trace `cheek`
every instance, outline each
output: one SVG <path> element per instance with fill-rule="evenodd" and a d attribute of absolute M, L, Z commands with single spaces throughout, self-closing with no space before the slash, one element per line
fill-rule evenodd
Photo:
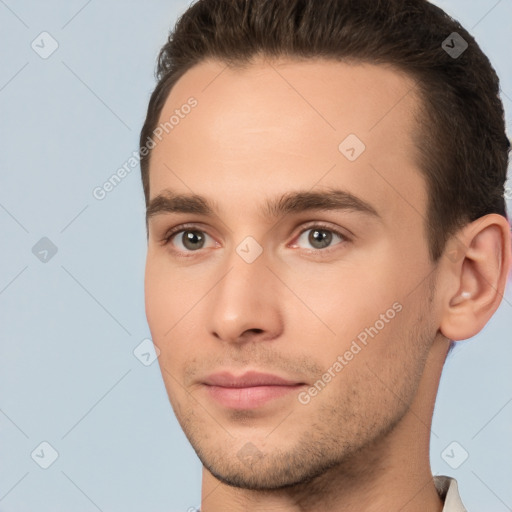
<path fill-rule="evenodd" d="M 190 342 L 191 332 L 190 320 L 198 313 L 194 308 L 205 291 L 198 286 L 197 280 L 193 283 L 187 279 L 179 278 L 179 272 L 174 269 L 170 269 L 163 258 L 149 254 L 146 263 L 144 287 L 145 291 L 145 303 L 146 317 L 153 341 L 160 351 L 159 361 L 164 379 L 169 392 L 176 384 L 171 375 L 177 378 L 182 374 L 184 362 L 193 356 L 193 350 Z"/>
<path fill-rule="evenodd" d="M 144 286 L 145 300 L 145 309 L 147 321 L 154 340 L 158 345 L 171 334 L 169 331 L 175 325 L 179 318 L 179 313 L 183 308 L 183 304 L 180 305 L 180 299 L 182 292 L 175 278 L 156 257 L 148 253 L 146 262 Z"/>
<path fill-rule="evenodd" d="M 397 283 L 386 269 L 380 270 L 387 265 L 378 265 L 378 261 L 367 265 L 331 267 L 329 271 L 319 269 L 308 279 L 290 276 L 289 283 L 298 297 L 302 298 L 305 305 L 317 318 L 311 317 L 321 328 L 321 333 L 331 340 L 335 349 L 342 349 L 361 333 L 363 341 L 367 330 L 375 333 L 375 323 L 379 332 L 388 330 L 389 325 L 399 315 L 400 303 L 401 294 Z M 295 320 L 291 325 L 303 325 L 306 317 L 311 315 L 302 308 L 295 308 L 293 313 Z"/>
<path fill-rule="evenodd" d="M 166 281 L 156 269 L 154 263 L 150 262 L 149 257 L 146 266 L 144 286 L 146 317 L 153 337 L 159 337 L 164 327 L 163 322 L 165 318 L 165 311 L 171 311 L 169 302 L 172 296 L 167 291 L 167 286 Z"/>
<path fill-rule="evenodd" d="M 325 373 L 319 378 L 325 382 L 326 378 L 331 381 L 321 393 L 322 397 L 317 402 L 317 407 L 325 406 L 327 411 L 336 409 L 346 422 L 347 429 L 356 428 L 352 435 L 361 435 L 390 422 L 392 418 L 402 415 L 413 398 L 421 375 L 422 360 L 427 349 L 425 325 L 417 322 L 420 318 L 405 306 L 387 322 L 367 322 L 366 328 L 353 327 L 359 334 L 339 341 L 336 347 L 321 355 Z M 330 368 L 335 376 L 331 378 L 328 374 Z M 362 429 L 358 434 L 357 429 Z"/>

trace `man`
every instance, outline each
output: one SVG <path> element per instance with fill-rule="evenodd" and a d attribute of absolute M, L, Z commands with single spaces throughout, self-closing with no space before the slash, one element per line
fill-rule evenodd
<path fill-rule="evenodd" d="M 476 335 L 500 305 L 510 264 L 510 235 L 503 196 L 510 144 L 506 136 L 498 80 L 490 64 L 468 32 L 438 8 L 423 0 L 198 0 L 181 18 L 159 56 L 158 79 L 141 135 L 142 178 L 147 205 L 148 248 L 145 283 L 147 317 L 169 398 L 180 424 L 203 465 L 201 512 L 251 511 L 464 511 L 454 479 L 432 476 L 429 461 L 430 427 L 439 380 L 451 343 Z"/>

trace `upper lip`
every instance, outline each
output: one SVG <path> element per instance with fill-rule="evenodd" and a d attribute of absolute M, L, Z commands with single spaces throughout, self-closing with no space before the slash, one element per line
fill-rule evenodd
<path fill-rule="evenodd" d="M 209 375 L 203 382 L 206 385 L 223 387 L 240 388 L 262 386 L 290 386 L 302 384 L 301 382 L 293 381 L 285 379 L 276 375 L 251 371 L 245 373 L 239 376 L 236 376 L 229 372 L 225 371 Z"/>

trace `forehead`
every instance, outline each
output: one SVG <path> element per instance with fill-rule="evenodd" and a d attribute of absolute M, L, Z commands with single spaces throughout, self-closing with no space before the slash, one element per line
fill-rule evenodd
<path fill-rule="evenodd" d="M 419 103 L 412 78 L 389 66 L 321 60 L 269 60 L 259 59 L 242 68 L 233 68 L 214 60 L 202 62 L 183 75 L 173 88 L 161 112 L 159 126 L 164 127 L 151 156 L 150 197 L 169 187 L 176 191 L 201 194 L 217 200 L 221 190 L 225 197 L 238 197 L 241 204 L 255 204 L 269 195 L 294 189 L 311 189 L 315 187 L 342 187 L 393 214 L 403 215 L 404 209 L 416 216 L 426 209 L 426 188 L 417 164 L 417 152 L 412 136 L 418 129 L 417 116 Z"/>

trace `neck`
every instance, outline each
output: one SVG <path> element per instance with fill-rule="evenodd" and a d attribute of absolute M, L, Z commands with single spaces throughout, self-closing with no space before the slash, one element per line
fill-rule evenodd
<path fill-rule="evenodd" d="M 433 409 L 439 381 L 447 349 L 447 343 L 437 339 L 428 357 L 416 396 L 405 415 L 389 432 L 346 460 L 311 481 L 282 489 L 259 491 L 235 488 L 221 482 L 203 467 L 201 512 L 267 512 L 271 511 L 290 512 L 323 512 L 327 510 L 334 512 L 376 512 L 384 510 L 396 510 L 402 512 L 442 512 L 443 504 L 435 488 L 430 468 L 429 447 Z"/>

